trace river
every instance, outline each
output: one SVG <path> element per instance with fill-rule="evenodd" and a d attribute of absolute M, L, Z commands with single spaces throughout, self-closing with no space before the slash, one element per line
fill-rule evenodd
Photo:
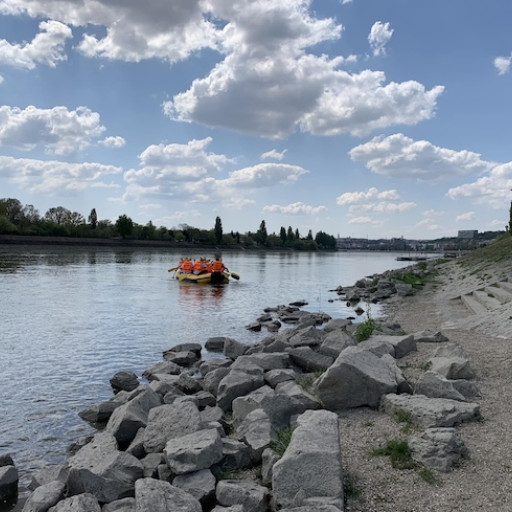
<path fill-rule="evenodd" d="M 161 360 L 163 351 L 181 342 L 204 342 L 211 336 L 229 336 L 247 343 L 254 343 L 269 333 L 251 333 L 245 327 L 259 316 L 265 308 L 304 299 L 309 303 L 304 310 L 327 313 L 334 318 L 354 315 L 332 290 L 339 285 L 352 285 L 358 278 L 411 264 L 396 260 L 397 253 L 336 252 L 332 253 L 261 252 L 254 251 L 224 252 L 223 259 L 230 270 L 240 275 L 240 280 L 218 288 L 177 282 L 167 270 L 176 265 L 182 253 L 163 249 L 121 249 L 0 245 L 0 346 L 1 350 L 0 425 L 0 453 L 11 453 L 20 472 L 20 489 L 27 484 L 31 472 L 45 465 L 64 462 L 66 446 L 80 437 L 92 433 L 93 429 L 77 416 L 79 411 L 112 396 L 109 380 L 116 371 L 127 369 L 140 375 L 144 369 Z M 197 252 L 184 255 L 213 257 L 212 252 Z"/>

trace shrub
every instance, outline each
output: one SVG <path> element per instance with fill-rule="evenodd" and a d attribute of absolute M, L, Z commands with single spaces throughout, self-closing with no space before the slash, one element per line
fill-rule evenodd
<path fill-rule="evenodd" d="M 292 435 L 293 431 L 291 428 L 283 428 L 277 431 L 277 440 L 271 442 L 269 446 L 275 452 L 281 457 L 283 456 L 291 440 Z"/>

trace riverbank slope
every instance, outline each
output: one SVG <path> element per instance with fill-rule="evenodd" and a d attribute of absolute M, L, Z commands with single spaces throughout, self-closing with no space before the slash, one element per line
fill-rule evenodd
<path fill-rule="evenodd" d="M 368 456 L 370 451 L 392 439 L 407 439 L 403 426 L 381 413 L 366 409 L 351 411 L 342 416 L 342 437 L 344 445 L 344 464 L 353 493 L 348 500 L 347 510 L 354 512 L 390 511 L 399 512 L 459 512 L 473 510 L 489 512 L 497 510 L 512 511 L 512 383 L 512 278 L 512 237 L 500 239 L 495 244 L 459 259 L 437 265 L 433 277 L 427 286 L 412 297 L 401 298 L 387 305 L 388 321 L 398 322 L 406 332 L 414 333 L 426 329 L 442 332 L 451 341 L 460 344 L 467 354 L 477 375 L 475 381 L 482 395 L 477 401 L 481 405 L 482 421 L 462 424 L 459 428 L 463 440 L 469 451 L 469 458 L 448 474 L 435 474 L 435 482 L 427 483 L 417 471 L 393 469 L 388 458 Z M 418 343 L 418 351 L 405 358 L 404 373 L 412 383 L 424 370 L 426 363 L 437 347 L 431 343 Z"/>

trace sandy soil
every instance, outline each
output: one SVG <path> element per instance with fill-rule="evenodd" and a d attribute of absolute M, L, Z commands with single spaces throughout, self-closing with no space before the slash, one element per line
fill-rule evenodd
<path fill-rule="evenodd" d="M 512 275 L 511 264 L 491 265 L 482 270 L 469 270 L 455 261 L 440 266 L 436 280 L 414 296 L 395 300 L 387 305 L 388 319 L 400 323 L 405 332 L 411 333 L 427 329 L 442 332 L 450 341 L 459 343 L 465 350 L 477 375 L 476 382 L 483 396 L 475 400 L 481 407 L 482 421 L 459 425 L 458 429 L 469 452 L 469 457 L 449 473 L 433 472 L 436 482 L 428 483 L 422 478 L 418 469 L 402 470 L 392 468 L 388 457 L 369 456 L 370 451 L 392 439 L 407 439 L 416 432 L 404 432 L 404 426 L 381 413 L 367 409 L 349 411 L 341 415 L 344 464 L 346 479 L 351 494 L 348 498 L 346 510 L 353 512 L 393 511 L 397 512 L 512 511 L 512 291 L 509 300 L 502 284 Z M 417 352 L 403 358 L 404 373 L 412 382 L 423 371 L 424 365 L 438 345 L 428 343 L 420 343 Z M 503 304 L 491 304 L 475 312 L 460 299 L 482 289 L 491 299 L 500 292 Z"/>

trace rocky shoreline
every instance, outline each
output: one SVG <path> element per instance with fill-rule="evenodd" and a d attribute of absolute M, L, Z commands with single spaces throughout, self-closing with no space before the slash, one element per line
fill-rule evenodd
<path fill-rule="evenodd" d="M 77 441 L 64 465 L 48 467 L 33 475 L 31 486 L 33 491 L 22 509 L 27 512 L 198 511 L 261 511 L 332 512 L 357 509 L 358 494 L 353 475 L 357 474 L 356 464 L 350 465 L 350 420 L 367 411 L 373 420 L 366 420 L 368 430 L 377 417 L 393 422 L 402 433 L 408 429 L 407 443 L 396 443 L 403 449 L 408 471 L 433 479 L 460 464 L 469 455 L 458 425 L 481 420 L 479 388 L 474 381 L 475 372 L 463 347 L 440 332 L 421 327 L 407 333 L 395 322 L 371 319 L 376 328 L 368 339 L 359 342 L 358 325 L 349 319 L 333 319 L 301 309 L 306 304 L 294 304 L 267 309 L 248 329 L 268 329 L 268 336 L 255 345 L 246 345 L 232 338 L 212 337 L 203 345 L 192 343 L 176 346 L 163 353 L 162 360 L 138 376 L 122 370 L 112 377 L 113 398 L 81 413 L 82 418 L 99 428 L 94 437 Z M 413 288 L 394 278 L 402 269 L 358 281 L 354 287 L 336 290 L 339 300 L 377 302 L 389 300 L 396 305 L 413 294 Z M 14 460 L 0 456 L 0 498 L 12 499 L 18 484 Z M 424 348 L 433 348 L 421 366 L 411 373 L 408 361 Z M 432 271 L 434 261 L 425 268 L 415 265 L 407 269 L 425 275 Z M 381 447 L 395 468 L 391 442 Z"/>

